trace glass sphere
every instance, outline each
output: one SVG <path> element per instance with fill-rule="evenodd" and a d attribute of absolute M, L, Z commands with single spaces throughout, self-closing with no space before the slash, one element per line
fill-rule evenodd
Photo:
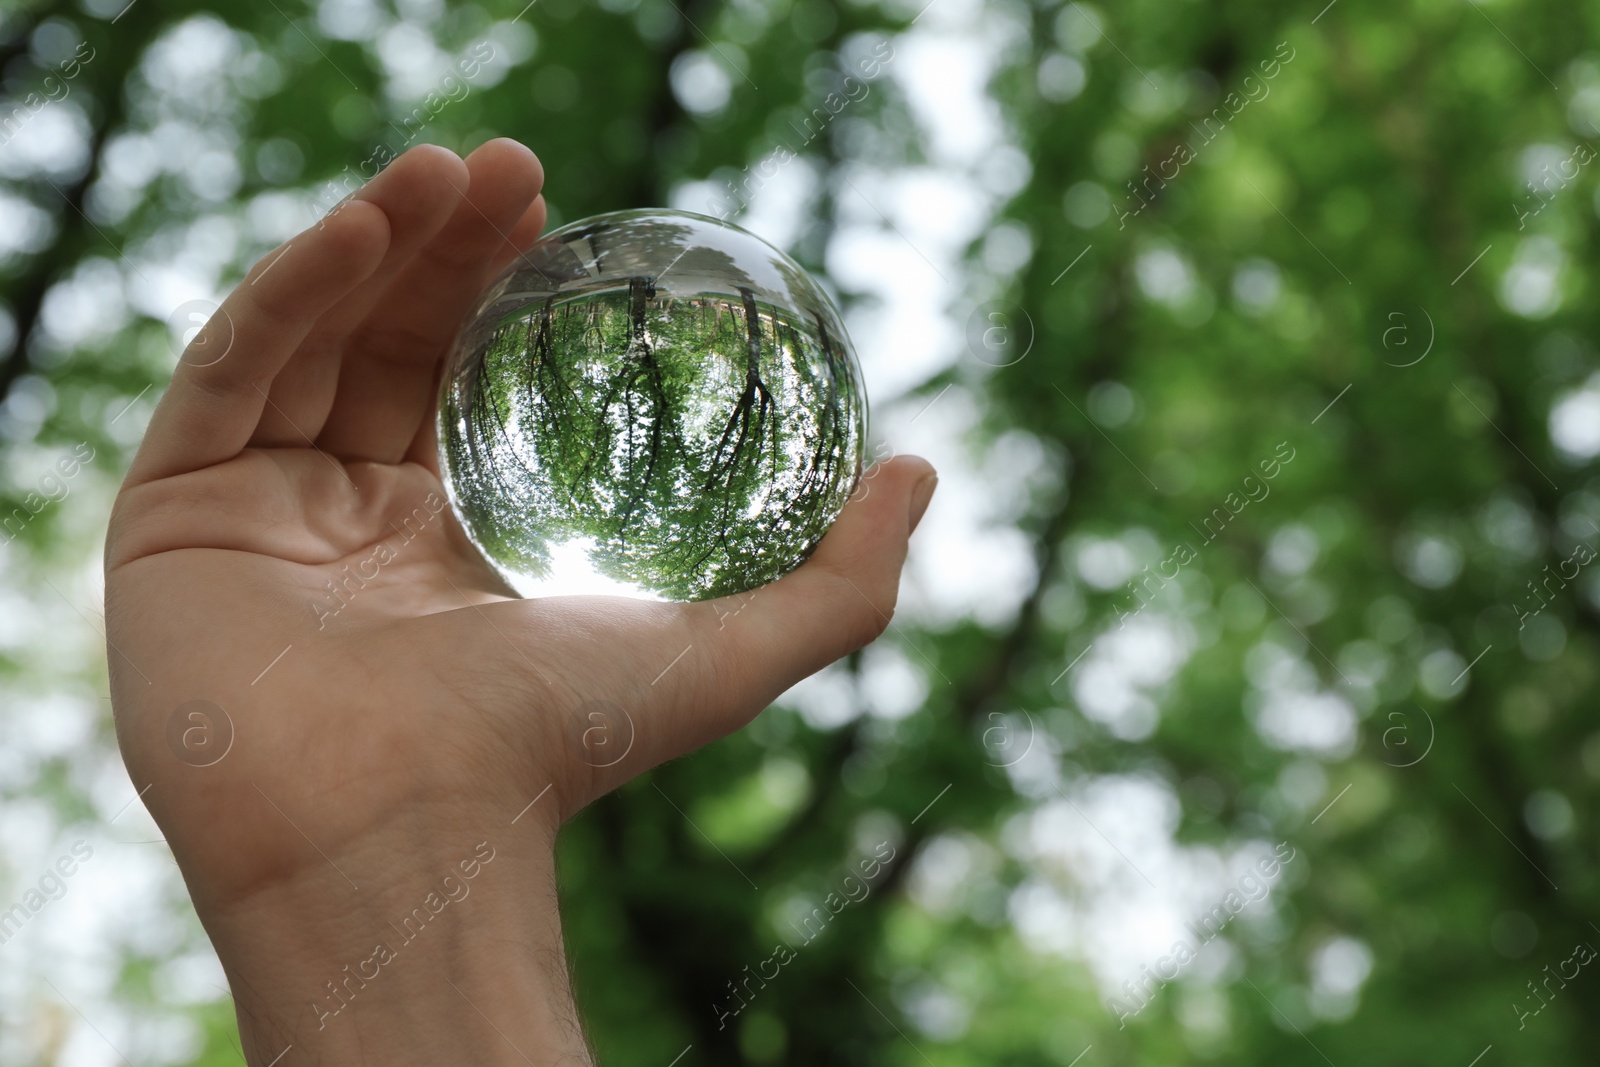
<path fill-rule="evenodd" d="M 688 601 L 740 593 L 774 580 L 803 562 L 841 511 L 861 475 L 867 412 L 859 368 L 837 309 L 813 279 L 790 257 L 739 227 L 689 212 L 655 209 L 610 213 L 574 222 L 544 237 L 489 288 L 457 341 L 444 372 L 439 409 L 440 464 L 452 504 L 471 540 L 522 595 L 605 593 Z"/>

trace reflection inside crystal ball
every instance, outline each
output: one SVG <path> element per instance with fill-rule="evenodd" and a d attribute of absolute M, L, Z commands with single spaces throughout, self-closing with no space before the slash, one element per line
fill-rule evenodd
<path fill-rule="evenodd" d="M 805 560 L 838 515 L 860 476 L 867 411 L 859 369 L 836 307 L 800 265 L 753 234 L 714 219 L 677 210 L 615 212 L 575 222 L 546 236 L 490 287 L 459 338 L 445 370 L 439 408 L 440 465 L 452 505 L 474 544 L 519 593 L 530 596 L 594 593 L 689 601 L 744 592 L 781 577 Z"/>

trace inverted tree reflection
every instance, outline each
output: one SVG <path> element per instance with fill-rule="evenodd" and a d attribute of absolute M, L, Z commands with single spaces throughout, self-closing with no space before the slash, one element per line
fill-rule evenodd
<path fill-rule="evenodd" d="M 862 448 L 863 418 L 853 364 L 820 318 L 805 319 L 761 299 L 754 287 L 687 297 L 664 295 L 652 278 L 640 276 L 619 287 L 562 300 L 548 296 L 503 316 L 478 341 L 482 355 L 446 394 L 444 418 L 459 429 L 447 435 L 451 479 L 473 535 L 493 558 L 523 575 L 548 576 L 555 546 L 581 541 L 599 573 L 669 599 L 699 599 L 747 589 L 793 566 L 810 551 L 852 487 Z"/>

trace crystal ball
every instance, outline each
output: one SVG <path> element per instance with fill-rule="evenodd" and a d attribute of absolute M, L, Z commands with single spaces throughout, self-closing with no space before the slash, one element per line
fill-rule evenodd
<path fill-rule="evenodd" d="M 527 597 L 590 592 L 689 602 L 744 592 L 781 577 L 805 561 L 840 512 L 861 476 L 867 411 L 858 363 L 835 304 L 797 262 L 755 235 L 725 222 L 681 210 L 620 211 L 577 221 L 548 234 L 489 287 L 452 349 L 442 380 L 438 419 L 440 464 L 451 504 L 473 543 L 518 592 Z"/>

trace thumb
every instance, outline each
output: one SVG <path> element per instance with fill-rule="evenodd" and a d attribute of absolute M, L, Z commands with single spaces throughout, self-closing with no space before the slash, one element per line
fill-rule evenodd
<path fill-rule="evenodd" d="M 933 466 L 919 457 L 898 457 L 870 469 L 842 513 L 807 563 L 778 581 L 746 594 L 685 606 L 700 650 L 695 673 L 712 675 L 689 681 L 690 692 L 717 694 L 710 706 L 697 707 L 694 743 L 721 736 L 738 728 L 794 683 L 871 642 L 887 628 L 894 613 L 909 537 L 927 508 L 938 482 Z"/>

